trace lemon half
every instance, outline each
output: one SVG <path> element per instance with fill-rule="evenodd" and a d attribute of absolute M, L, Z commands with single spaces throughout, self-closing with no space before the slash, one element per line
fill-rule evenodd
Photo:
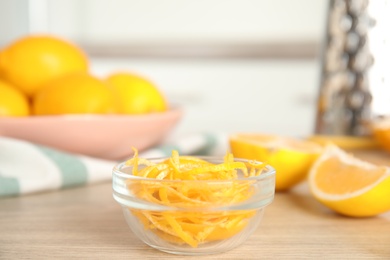
<path fill-rule="evenodd" d="M 229 138 L 230 148 L 235 157 L 261 161 L 266 163 L 274 167 L 276 171 L 276 191 L 281 191 L 289 189 L 304 180 L 312 164 L 318 156 L 322 149 L 320 146 L 312 142 L 295 138 L 285 137 L 273 135 L 253 134 L 240 133 L 240 134 L 231 135 Z"/>

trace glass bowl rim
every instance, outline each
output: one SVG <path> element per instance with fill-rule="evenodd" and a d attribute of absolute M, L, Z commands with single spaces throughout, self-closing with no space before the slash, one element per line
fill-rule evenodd
<path fill-rule="evenodd" d="M 222 180 L 216 180 L 218 179 L 210 180 L 172 180 L 151 178 L 136 176 L 132 174 L 124 173 L 121 169 L 126 163 L 127 160 L 119 163 L 114 166 L 112 170 L 112 174 L 117 177 L 121 177 L 126 178 L 129 180 L 143 181 L 158 182 L 167 182 L 171 183 L 180 182 L 191 182 L 206 183 L 215 182 L 222 183 L 226 182 L 228 183 L 234 181 L 259 181 L 267 178 L 276 174 L 275 168 L 268 164 L 264 165 L 267 171 L 256 176 L 240 177 L 234 179 Z M 194 156 L 190 156 L 198 159 L 209 160 L 214 160 L 223 162 L 223 157 L 219 156 Z M 254 161 L 260 163 L 266 163 L 260 161 L 248 159 L 238 158 L 234 158 L 234 162 L 249 162 Z M 146 158 L 147 160 L 152 161 L 160 161 L 172 158 L 167 156 L 165 157 L 158 157 Z"/>

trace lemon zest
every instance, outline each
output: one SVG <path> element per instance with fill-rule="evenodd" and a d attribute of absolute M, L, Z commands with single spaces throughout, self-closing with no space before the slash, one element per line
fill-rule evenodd
<path fill-rule="evenodd" d="M 177 151 L 172 151 L 172 156 L 158 163 L 154 163 L 139 157 L 137 149 L 133 148 L 134 154 L 132 158 L 127 161 L 125 165 L 132 166 L 132 175 L 143 177 L 151 180 L 127 181 L 127 187 L 138 197 L 146 201 L 171 207 L 194 209 L 194 208 L 226 206 L 246 201 L 251 197 L 254 191 L 251 181 L 241 181 L 237 179 L 239 170 L 247 177 L 257 176 L 262 173 L 266 164 L 255 161 L 244 162 L 236 161 L 231 153 L 226 153 L 222 164 L 214 164 L 198 158 L 189 156 L 180 156 Z M 131 210 L 140 221 L 146 229 L 152 230 L 156 235 L 172 243 L 188 245 L 195 248 L 201 243 L 210 241 L 226 239 L 236 234 L 244 229 L 249 221 L 255 214 L 255 210 L 242 210 L 233 212 L 207 212 L 199 210 L 160 212 L 144 210 Z M 166 181 L 165 182 L 153 181 L 153 179 Z M 218 180 L 225 180 L 219 183 Z M 197 180 L 196 184 L 193 180 Z"/>
<path fill-rule="evenodd" d="M 198 246 L 198 242 L 188 233 L 184 231 L 183 230 L 181 225 L 173 218 L 171 214 L 164 214 L 164 216 L 168 223 L 180 238 L 191 246 L 193 247 L 197 247 Z"/>

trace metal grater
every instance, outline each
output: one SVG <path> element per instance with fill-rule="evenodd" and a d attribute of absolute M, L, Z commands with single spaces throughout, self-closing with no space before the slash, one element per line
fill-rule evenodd
<path fill-rule="evenodd" d="M 322 56 L 321 78 L 317 110 L 315 130 L 316 134 L 361 136 L 370 134 L 369 123 L 375 117 L 390 115 L 390 4 L 388 0 L 330 0 L 329 5 L 327 27 Z"/>

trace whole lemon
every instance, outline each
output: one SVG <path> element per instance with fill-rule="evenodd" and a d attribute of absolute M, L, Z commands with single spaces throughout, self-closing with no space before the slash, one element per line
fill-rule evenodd
<path fill-rule="evenodd" d="M 9 84 L 5 82 L 0 80 L 0 117 L 15 116 L 29 116 L 29 104 L 26 96 L 25 96 L 19 91 Z"/>
<path fill-rule="evenodd" d="M 38 115 L 72 114 L 105 114 L 114 112 L 113 94 L 107 83 L 87 73 L 73 73 L 55 79 L 47 83 L 33 98 L 33 114 Z"/>
<path fill-rule="evenodd" d="M 155 112 L 162 112 L 167 110 L 168 105 L 163 95 L 152 82 L 141 76 L 124 72 L 122 73 L 115 73 L 109 76 L 107 79 L 117 97 L 116 102 L 116 112 L 122 114 L 143 114 Z"/>
<path fill-rule="evenodd" d="M 25 94 L 31 96 L 35 93 L 48 81 L 65 74 L 73 72 L 86 72 L 88 69 L 88 61 L 86 55 L 76 46 L 71 43 L 56 37 L 45 35 L 31 35 L 17 40 L 6 47 L 0 53 L 0 77 L 11 83 Z"/>

